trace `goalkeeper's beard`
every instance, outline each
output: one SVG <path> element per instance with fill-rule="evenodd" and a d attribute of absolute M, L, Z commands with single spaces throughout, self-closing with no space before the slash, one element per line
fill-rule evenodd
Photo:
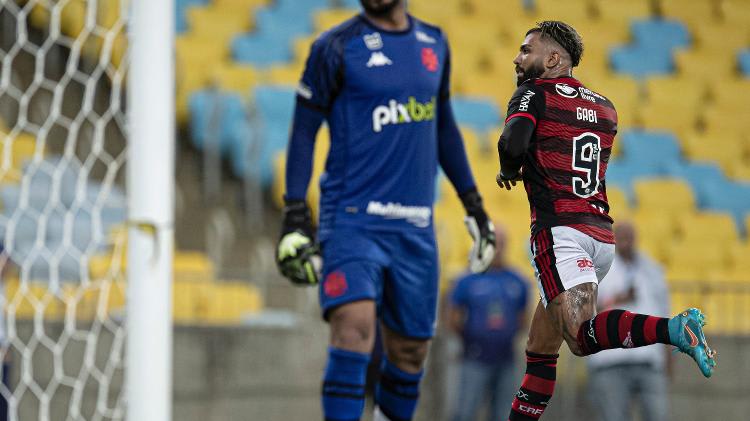
<path fill-rule="evenodd" d="M 376 17 L 384 17 L 390 14 L 392 10 L 401 3 L 402 0 L 392 0 L 389 4 L 387 0 L 359 0 L 364 10 L 369 14 Z M 373 4 L 377 2 L 381 4 Z"/>

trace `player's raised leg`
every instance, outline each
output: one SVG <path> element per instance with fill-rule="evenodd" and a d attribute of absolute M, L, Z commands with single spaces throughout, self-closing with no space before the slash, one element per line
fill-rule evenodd
<path fill-rule="evenodd" d="M 367 368 L 375 338 L 375 324 L 376 316 L 374 300 L 365 300 L 344 304 L 329 311 L 328 319 L 330 324 L 330 346 L 328 352 L 328 359 L 324 374 L 322 390 L 322 404 L 325 420 L 340 421 L 359 420 L 363 412 L 365 400 L 365 387 Z"/>
<path fill-rule="evenodd" d="M 401 335 L 382 324 L 383 343 L 385 348 L 385 357 L 382 362 L 379 381 L 376 387 L 375 398 L 376 409 L 375 416 L 375 421 L 394 421 L 411 420 L 415 411 L 419 396 L 419 386 L 423 373 L 423 364 L 429 348 L 429 340 L 409 338 Z"/>

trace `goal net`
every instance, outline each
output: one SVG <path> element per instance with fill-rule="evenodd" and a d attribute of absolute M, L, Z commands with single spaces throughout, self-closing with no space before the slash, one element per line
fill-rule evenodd
<path fill-rule="evenodd" d="M 0 0 L 0 216 L 0 265 L 2 276 L 0 336 L 0 360 L 4 361 L 0 394 L 8 407 L 8 420 L 125 420 L 126 290 L 128 196 L 126 174 L 128 147 L 125 112 L 127 56 L 126 19 L 135 0 Z"/>

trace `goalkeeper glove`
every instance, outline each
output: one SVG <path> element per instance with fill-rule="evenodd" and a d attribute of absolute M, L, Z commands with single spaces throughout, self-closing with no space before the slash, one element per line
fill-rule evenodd
<path fill-rule="evenodd" d="M 310 210 L 304 201 L 287 201 L 283 211 L 282 233 L 276 251 L 276 260 L 280 273 L 293 283 L 299 285 L 313 286 L 318 284 L 322 267 L 322 261 L 317 243 L 316 245 Z"/>
<path fill-rule="evenodd" d="M 486 271 L 494 257 L 495 251 L 495 237 L 494 226 L 488 217 L 483 207 L 482 199 L 477 190 L 474 189 L 459 196 L 467 213 L 467 215 L 464 220 L 468 230 L 474 242 L 469 255 L 469 267 L 472 272 L 477 273 Z"/>

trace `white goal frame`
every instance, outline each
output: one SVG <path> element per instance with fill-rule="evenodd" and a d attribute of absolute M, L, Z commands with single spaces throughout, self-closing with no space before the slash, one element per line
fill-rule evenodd
<path fill-rule="evenodd" d="M 128 218 L 128 248 L 127 333 L 125 387 L 128 421 L 157 421 L 170 420 L 172 413 L 172 272 L 175 158 L 174 53 L 174 0 L 132 0 L 129 32 L 130 58 L 128 81 L 128 108 L 129 124 L 127 162 Z"/>

